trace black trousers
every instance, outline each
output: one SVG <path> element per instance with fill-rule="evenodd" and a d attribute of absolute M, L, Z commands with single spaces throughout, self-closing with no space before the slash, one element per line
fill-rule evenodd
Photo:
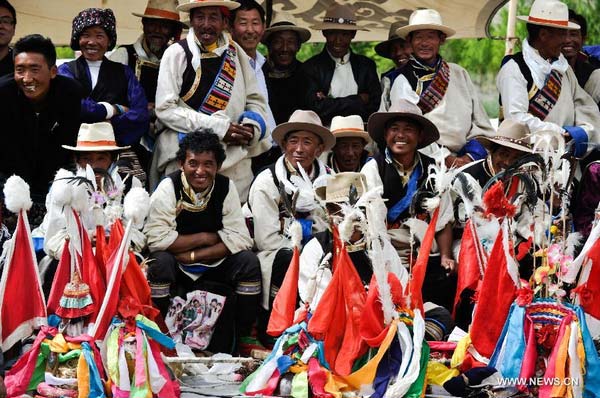
<path fill-rule="evenodd" d="M 260 265 L 258 259 L 252 251 L 243 251 L 228 256 L 216 267 L 206 271 L 195 281 L 188 277 L 180 268 L 173 254 L 165 251 L 160 251 L 151 254 L 147 273 L 147 277 L 152 290 L 153 301 L 164 316 L 168 310 L 171 296 L 184 296 L 189 292 L 196 290 L 207 290 L 227 297 L 222 315 L 217 323 L 213 339 L 220 334 L 219 329 L 226 321 L 226 310 L 233 314 L 235 332 L 236 338 L 249 335 L 256 317 L 260 301 L 261 287 L 261 280 Z M 229 350 L 218 348 L 212 351 L 229 351 Z M 227 333 L 226 327 L 221 327 L 223 333 Z M 210 351 L 213 345 L 211 341 Z"/>

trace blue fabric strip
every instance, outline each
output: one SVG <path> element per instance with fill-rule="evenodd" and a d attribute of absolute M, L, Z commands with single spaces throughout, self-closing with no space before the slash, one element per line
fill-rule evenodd
<path fill-rule="evenodd" d="M 420 161 L 411 175 L 407 185 L 407 190 L 406 195 L 390 208 L 388 209 L 387 216 L 387 220 L 391 223 L 395 222 L 398 218 L 410 205 L 414 195 L 417 189 L 417 185 L 418 181 L 421 176 L 422 172 L 422 167 Z"/>
<path fill-rule="evenodd" d="M 166 348 L 171 349 L 175 348 L 175 342 L 169 337 L 163 334 L 158 330 L 152 328 L 136 320 L 136 326 L 143 330 L 146 334 L 149 337 Z"/>
<path fill-rule="evenodd" d="M 256 112 L 252 111 L 246 111 L 244 112 L 243 112 L 239 119 L 238 123 L 242 123 L 240 122 L 245 118 L 247 118 L 254 121 L 258 123 L 260 127 L 260 135 L 259 140 L 261 140 L 265 137 L 266 133 L 266 125 L 265 121 L 261 115 Z"/>
<path fill-rule="evenodd" d="M 574 156 L 579 157 L 583 156 L 587 150 L 588 144 L 588 138 L 587 134 L 584 129 L 578 126 L 562 126 L 571 136 L 574 142 Z"/>
<path fill-rule="evenodd" d="M 81 345 L 84 358 L 88 366 L 89 372 L 89 380 L 90 384 L 89 389 L 89 393 L 88 397 L 93 398 L 105 398 L 104 388 L 101 380 L 100 375 L 93 357 L 90 345 L 86 342 L 83 342 Z"/>
<path fill-rule="evenodd" d="M 505 324 L 508 328 L 505 338 L 505 350 L 502 362 L 499 367 L 492 365 L 491 360 L 489 364 L 499 370 L 503 377 L 510 378 L 515 378 L 519 377 L 524 357 L 526 343 L 525 342 L 524 319 L 525 321 L 525 308 L 513 303 L 506 323 Z M 497 347 L 494 353 L 495 356 L 497 351 L 499 351 L 499 347 L 504 339 L 501 338 Z"/>
<path fill-rule="evenodd" d="M 475 139 L 470 139 L 465 145 L 457 154 L 457 156 L 463 156 L 467 154 L 474 160 L 478 160 L 483 159 L 487 156 L 487 151 L 484 146 Z"/>
<path fill-rule="evenodd" d="M 586 357 L 585 362 L 586 372 L 584 376 L 584 387 L 583 398 L 596 398 L 600 396 L 600 359 L 594 345 L 594 343 L 587 326 L 583 309 L 579 306 L 576 306 L 575 309 L 580 325 Z"/>
<path fill-rule="evenodd" d="M 377 368 L 375 379 L 373 382 L 373 387 L 375 391 L 371 396 L 373 398 L 380 398 L 384 397 L 390 381 L 393 378 L 395 378 L 399 371 L 402 359 L 402 354 L 401 347 L 398 340 L 398 337 L 395 337 L 387 352 L 382 358 Z"/>

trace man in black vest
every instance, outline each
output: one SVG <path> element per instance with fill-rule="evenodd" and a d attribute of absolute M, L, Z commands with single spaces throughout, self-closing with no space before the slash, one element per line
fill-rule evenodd
<path fill-rule="evenodd" d="M 206 129 L 185 135 L 176 154 L 180 169 L 164 178 L 152 195 L 150 210 L 144 231 L 148 239 L 148 247 L 152 253 L 147 274 L 154 303 L 164 316 L 167 312 L 171 297 L 175 295 L 185 296 L 189 292 L 200 288 L 208 281 L 229 285 L 237 297 L 235 312 L 236 332 L 239 337 L 248 336 L 256 316 L 261 290 L 261 276 L 259 263 L 255 254 L 251 252 L 252 242 L 242 214 L 239 197 L 234 184 L 230 179 L 217 173 L 225 158 L 225 153 L 218 136 Z"/>

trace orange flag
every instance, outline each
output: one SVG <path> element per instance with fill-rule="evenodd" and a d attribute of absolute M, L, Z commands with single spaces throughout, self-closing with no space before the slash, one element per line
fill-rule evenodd
<path fill-rule="evenodd" d="M 268 334 L 274 336 L 279 336 L 289 327 L 293 324 L 298 292 L 299 265 L 300 259 L 300 252 L 298 247 L 294 247 L 293 256 L 287 271 L 283 282 L 275 298 L 267 329 Z"/>
<path fill-rule="evenodd" d="M 419 309 L 423 312 L 422 288 L 424 281 L 431 249 L 435 235 L 435 228 L 439 213 L 439 207 L 437 207 L 433 214 L 420 247 L 416 262 L 412 270 L 412 277 L 409 286 L 411 297 L 411 305 L 413 309 Z"/>
<path fill-rule="evenodd" d="M 475 290 L 479 281 L 482 276 L 487 263 L 487 253 L 483 250 L 472 221 L 469 219 L 466 223 L 462 237 L 458 262 L 458 273 L 457 288 L 453 308 L 453 317 L 459 303 L 461 295 L 465 289 L 470 289 Z"/>

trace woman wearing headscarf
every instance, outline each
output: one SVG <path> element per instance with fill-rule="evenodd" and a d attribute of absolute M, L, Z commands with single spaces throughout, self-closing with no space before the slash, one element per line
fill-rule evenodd
<path fill-rule="evenodd" d="M 80 12 L 73 20 L 71 42 L 71 49 L 81 51 L 81 56 L 74 60 L 61 65 L 58 69 L 59 74 L 75 79 L 82 85 L 83 97 L 81 111 L 82 122 L 89 123 L 108 121 L 112 124 L 118 146 L 131 145 L 135 148 L 139 143 L 141 137 L 149 129 L 149 116 L 145 94 L 133 72 L 129 67 L 107 59 L 104 54 L 115 47 L 117 38 L 115 17 L 111 9 L 88 8 Z M 120 155 L 119 166 L 130 172 L 144 182 L 146 177 L 134 152 L 127 151 Z"/>

